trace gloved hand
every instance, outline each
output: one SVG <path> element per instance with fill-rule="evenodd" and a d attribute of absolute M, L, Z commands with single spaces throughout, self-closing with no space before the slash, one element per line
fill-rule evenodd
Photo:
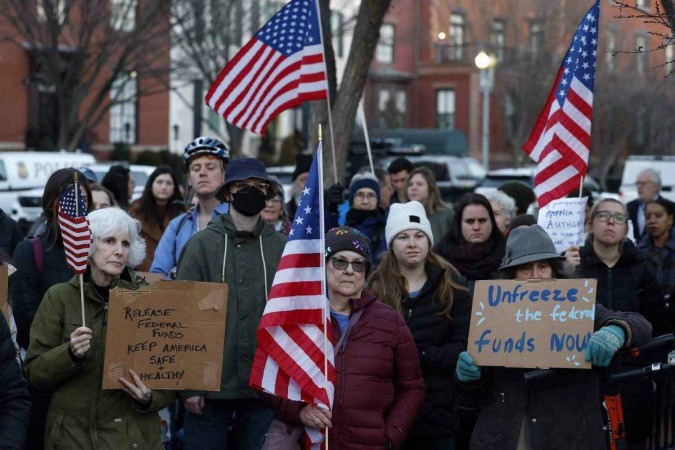
<path fill-rule="evenodd" d="M 339 204 L 343 202 L 344 196 L 344 190 L 343 186 L 338 183 L 330 186 L 326 191 L 326 206 L 329 211 L 333 213 L 337 212 Z"/>
<path fill-rule="evenodd" d="M 462 382 L 469 382 L 476 381 L 480 380 L 481 376 L 481 368 L 475 365 L 474 360 L 465 350 L 464 352 L 460 353 L 456 368 L 456 372 L 458 380 Z"/>
<path fill-rule="evenodd" d="M 591 361 L 593 365 L 600 367 L 607 367 L 615 354 L 625 343 L 625 334 L 622 328 L 616 325 L 610 325 L 602 328 L 595 332 L 590 339 L 586 349 L 585 360 Z"/>

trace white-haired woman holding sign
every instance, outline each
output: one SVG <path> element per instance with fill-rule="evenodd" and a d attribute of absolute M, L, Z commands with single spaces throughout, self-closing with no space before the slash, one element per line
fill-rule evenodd
<path fill-rule="evenodd" d="M 459 395 L 484 403 L 471 440 L 471 448 L 508 450 L 525 449 L 557 449 L 594 450 L 605 448 L 599 381 L 596 371 L 576 369 L 555 369 L 544 378 L 527 381 L 524 375 L 529 369 L 477 366 L 469 353 L 463 351 L 459 358 L 456 371 Z M 552 241 L 540 226 L 515 228 L 508 236 L 506 251 L 500 270 L 502 278 L 515 280 L 566 278 L 562 270 L 562 258 L 556 252 Z M 644 344 L 651 336 L 651 326 L 640 314 L 611 311 L 596 303 L 593 334 L 586 348 L 586 360 L 598 367 L 607 367 L 618 349 Z"/>
<path fill-rule="evenodd" d="M 111 449 L 132 448 L 161 449 L 158 411 L 175 399 L 172 391 L 150 391 L 132 370 L 126 378 L 120 378 L 121 390 L 101 390 L 103 368 L 109 290 L 116 286 L 134 289 L 138 287 L 137 275 L 130 269 L 141 263 L 145 255 L 145 244 L 139 236 L 139 222 L 119 208 L 106 208 L 89 213 L 89 219 L 93 242 L 84 279 L 84 312 L 86 327 L 82 326 L 80 288 L 77 277 L 66 283 L 57 284 L 48 290 L 37 312 L 30 334 L 30 343 L 25 363 L 25 372 L 32 384 L 53 394 L 48 414 L 44 448 Z"/>

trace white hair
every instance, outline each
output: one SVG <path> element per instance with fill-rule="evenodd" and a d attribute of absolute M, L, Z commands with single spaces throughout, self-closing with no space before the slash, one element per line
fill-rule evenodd
<path fill-rule="evenodd" d="M 130 243 L 129 253 L 127 263 L 128 267 L 135 268 L 143 262 L 146 254 L 146 245 L 144 240 L 140 236 L 141 225 L 139 221 L 131 217 L 123 210 L 117 207 L 110 207 L 96 210 L 91 212 L 88 216 L 93 242 L 90 251 L 90 256 L 93 255 L 97 248 L 97 239 L 111 237 L 121 233 L 128 234 Z"/>
<path fill-rule="evenodd" d="M 648 175 L 651 179 L 651 180 L 660 186 L 661 186 L 661 181 L 660 172 L 652 168 L 646 168 L 641 171 L 638 175 L 639 176 L 645 174 L 643 175 Z"/>
<path fill-rule="evenodd" d="M 483 195 L 490 201 L 495 201 L 508 217 L 513 218 L 515 215 L 515 211 L 516 205 L 514 199 L 503 192 L 498 190 L 487 192 Z"/>

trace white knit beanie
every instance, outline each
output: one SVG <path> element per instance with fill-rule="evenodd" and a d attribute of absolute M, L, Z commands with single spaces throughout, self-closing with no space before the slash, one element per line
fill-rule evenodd
<path fill-rule="evenodd" d="M 390 207 L 385 229 L 385 235 L 388 249 L 396 235 L 406 230 L 420 230 L 426 234 L 429 240 L 431 245 L 433 245 L 433 236 L 431 226 L 423 206 L 419 201 L 410 201 L 406 203 L 393 203 Z"/>

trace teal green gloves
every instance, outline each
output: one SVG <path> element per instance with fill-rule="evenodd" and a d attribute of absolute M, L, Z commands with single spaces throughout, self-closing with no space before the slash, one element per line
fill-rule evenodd
<path fill-rule="evenodd" d="M 585 360 L 592 362 L 592 365 L 600 367 L 607 367 L 615 354 L 625 343 L 625 334 L 622 328 L 616 325 L 610 325 L 602 328 L 595 332 L 591 338 L 586 349 Z"/>
<path fill-rule="evenodd" d="M 469 382 L 476 381 L 480 380 L 481 376 L 481 371 L 480 367 L 476 366 L 472 357 L 465 351 L 460 353 L 456 368 L 456 374 L 459 381 L 464 382 Z"/>

